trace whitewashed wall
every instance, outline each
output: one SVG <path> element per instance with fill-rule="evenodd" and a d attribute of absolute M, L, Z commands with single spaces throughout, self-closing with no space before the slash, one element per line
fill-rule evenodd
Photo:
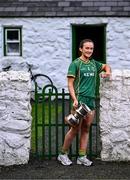
<path fill-rule="evenodd" d="M 23 62 L 27 61 L 28 62 L 34 65 L 33 69 L 34 73 L 41 72 L 49 75 L 55 83 L 56 87 L 61 88 L 66 88 L 67 86 L 66 75 L 68 67 L 71 61 L 72 47 L 71 41 L 72 39 L 71 28 L 71 24 L 94 24 L 92 25 L 101 24 L 107 24 L 106 33 L 106 38 L 107 36 L 106 43 L 107 53 L 106 55 L 107 59 L 107 63 L 111 64 L 112 69 L 118 68 L 119 69 L 123 69 L 130 68 L 130 26 L 130 22 L 129 18 L 100 18 L 102 17 L 94 18 L 84 18 L 16 18 L 0 19 L 0 67 L 12 64 L 13 68 L 16 70 L 24 68 Z M 22 32 L 23 46 L 23 57 L 3 57 L 3 26 L 23 26 Z"/>
<path fill-rule="evenodd" d="M 71 24 L 84 24 L 88 25 L 93 24 L 93 25 L 100 24 L 107 24 L 106 33 L 106 51 L 107 63 L 111 64 L 112 70 L 117 69 L 130 69 L 130 22 L 129 18 L 91 18 L 87 18 L 10 18 L 6 18 L 0 19 L 0 72 L 3 66 L 5 67 L 12 64 L 12 70 L 28 70 L 25 66 L 25 62 L 27 62 L 34 65 L 33 70 L 34 73 L 45 73 L 51 77 L 56 87 L 61 88 L 67 88 L 67 84 L 66 77 L 68 67 L 71 61 L 72 47 L 71 41 L 72 39 L 71 28 Z M 128 159 L 130 158 L 128 154 L 130 154 L 129 147 L 129 138 L 130 140 L 129 131 L 129 120 L 124 118 L 129 117 L 125 113 L 121 112 L 123 116 L 123 120 L 125 119 L 125 123 L 121 119 L 120 113 L 118 110 L 118 118 L 121 121 L 115 122 L 112 117 L 111 120 L 107 125 L 111 122 L 112 126 L 116 124 L 117 128 L 113 129 L 113 133 L 111 134 L 112 140 L 118 138 L 118 136 L 123 138 L 124 142 L 128 142 L 123 144 L 122 140 L 115 142 L 115 148 L 114 148 L 115 154 L 111 156 L 110 154 L 106 156 L 106 151 L 103 146 L 102 155 L 102 159 Z M 3 26 L 22 26 L 23 53 L 23 57 L 3 57 Z M 7 161 L 9 160 L 8 164 L 11 164 L 10 159 L 13 155 L 10 154 L 10 151 L 13 152 L 14 146 L 14 139 L 16 139 L 16 152 L 18 151 L 18 147 L 23 146 L 19 143 L 25 142 L 20 138 L 24 139 L 23 134 L 17 135 L 17 134 L 10 136 L 10 131 L 5 138 L 1 138 L 0 147 L 5 148 L 5 146 L 10 147 L 7 151 Z M 28 141 L 25 151 L 19 152 L 21 153 L 20 157 L 28 156 L 28 146 L 30 141 Z M 123 157 L 118 156 L 121 149 L 121 154 L 127 146 L 127 149 Z M 120 111 L 121 109 L 120 104 L 116 102 L 117 107 Z M 25 132 L 29 125 L 26 121 L 23 122 L 26 123 Z M 17 162 L 20 163 L 27 161 L 23 158 L 23 159 Z M 123 102 L 125 108 L 127 102 L 126 98 Z M 0 111 L 2 112 L 5 106 L 1 106 Z M 105 139 L 108 135 L 102 133 Z M 15 130 L 13 130 L 15 134 L 17 129 L 17 125 Z M 4 163 L 5 158 L 0 162 Z M 107 152 L 112 152 L 108 146 L 109 151 Z M 1 159 L 3 158 L 3 154 L 1 154 Z M 7 111 L 5 116 L 9 116 L 8 115 Z M 108 142 L 106 141 L 102 139 L 103 142 Z M 2 152 L 6 151 L 3 148 Z M 114 109 L 116 106 L 112 105 Z M 125 128 L 126 132 L 123 132 Z M 118 147 L 117 144 L 121 144 Z M 119 148 L 119 151 L 117 150 L 115 149 Z M 14 160 L 13 163 L 17 163 Z M 10 140 L 11 144 L 8 143 Z M 123 95 L 125 93 L 122 91 Z M 107 103 L 104 104 L 107 106 Z M 122 144 L 119 142 L 122 141 Z M 128 155 L 128 158 L 125 157 Z M 109 116 L 106 120 L 108 120 Z M 3 129 L 1 133 L 3 133 Z M 117 95 L 118 97 L 118 90 Z M 21 123 L 21 121 L 18 122 Z M 101 127 L 102 130 L 102 124 Z M 29 136 L 29 134 L 26 135 Z"/>
<path fill-rule="evenodd" d="M 31 113 L 30 98 L 31 86 L 30 77 L 29 73 L 26 73 L 22 71 L 10 71 L 8 72 L 1 72 L 0 75 L 0 165 L 5 165 L 5 166 L 17 164 L 24 164 L 28 162 L 29 158 L 30 149 L 31 145 L 30 146 L 31 132 Z"/>
<path fill-rule="evenodd" d="M 113 70 L 112 75 L 112 79 L 108 81 L 104 79 L 104 81 L 102 78 L 100 89 L 100 105 L 101 103 L 100 112 L 100 122 L 101 140 L 102 142 L 101 159 L 105 161 L 126 161 L 130 160 L 130 70 Z"/>

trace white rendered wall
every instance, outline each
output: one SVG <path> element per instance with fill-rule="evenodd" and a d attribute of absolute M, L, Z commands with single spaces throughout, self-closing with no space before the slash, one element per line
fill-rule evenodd
<path fill-rule="evenodd" d="M 130 161 L 130 70 L 113 70 L 112 75 L 112 79 L 108 81 L 104 79 L 102 79 L 100 89 L 100 105 L 101 103 L 100 112 L 100 122 L 101 140 L 102 144 L 101 153 L 101 159 L 105 161 Z"/>
<path fill-rule="evenodd" d="M 124 69 L 130 69 L 130 22 L 129 18 L 104 18 L 100 17 L 96 18 L 84 17 L 86 18 L 6 18 L 0 19 L 0 72 L 4 66 L 12 65 L 12 70 L 28 70 L 25 66 L 25 61 L 33 65 L 33 73 L 44 73 L 50 76 L 57 88 L 67 88 L 67 83 L 66 76 L 68 67 L 71 61 L 72 49 L 72 44 L 71 24 L 82 24 L 86 25 L 107 24 L 106 31 L 106 53 L 107 63 L 111 64 L 112 70 L 117 69 L 121 70 Z M 22 26 L 22 32 L 23 50 L 22 57 L 18 57 L 14 56 L 10 57 L 3 57 L 3 26 Z M 119 159 L 129 159 L 130 152 L 128 147 L 130 137 L 129 134 L 129 122 L 127 118 L 129 117 L 121 112 L 124 118 L 121 122 L 119 121 L 113 122 L 113 118 L 109 118 L 111 123 L 115 123 L 118 126 L 113 131 L 112 135 L 116 142 L 117 137 L 122 137 L 122 131 L 123 132 L 123 140 L 128 144 L 123 144 L 123 148 L 127 148 L 128 152 L 125 151 L 124 157 L 118 156 L 116 148 L 114 150 L 116 155 L 108 155 L 103 145 L 102 155 L 102 159 L 108 160 Z M 12 135 L 11 139 L 18 137 L 16 145 L 18 147 L 20 146 L 19 142 L 23 142 L 20 139 L 23 135 L 17 136 L 17 134 L 13 136 Z M 14 139 L 10 145 L 14 149 Z M 120 110 L 120 102 L 117 101 L 117 106 Z M 4 143 L 2 137 L 1 141 L 1 148 L 4 147 L 2 143 Z M 116 144 L 120 144 L 120 140 L 119 143 L 115 142 L 115 147 L 121 148 Z M 107 138 L 108 134 L 107 135 L 102 133 L 102 137 Z M 128 99 L 125 99 L 122 103 L 127 103 Z M 28 158 L 28 151 L 24 151 L 27 156 Z M 117 114 L 121 121 L 119 111 Z M 122 130 L 122 124 L 126 131 Z M 28 146 L 30 141 L 28 141 L 26 148 Z M 0 109 L 2 112 L 3 105 Z M 106 110 L 104 115 L 106 118 Z M 10 156 L 6 159 L 10 160 Z M 23 158 L 23 162 L 27 161 Z M 21 159 L 18 163 L 22 163 Z M 104 106 L 107 106 L 106 101 Z M 102 139 L 103 142 L 108 142 L 106 141 Z M 101 131 L 103 126 L 101 124 Z M 121 155 L 123 151 L 125 150 L 121 150 Z M 14 160 L 13 163 L 17 163 Z M 7 162 L 10 164 L 13 162 Z M 7 142 L 6 146 L 9 144 Z M 128 158 L 125 157 L 128 155 Z M 1 162 L 4 163 L 4 160 Z M 29 127 L 27 123 L 27 127 Z M 109 124 L 105 124 L 108 126 Z M 10 137 L 9 135 L 7 139 Z M 1 157 L 3 156 L 1 153 Z"/>
<path fill-rule="evenodd" d="M 72 60 L 71 58 L 72 52 L 72 45 L 71 43 L 72 39 L 71 28 L 71 24 L 84 24 L 88 25 L 93 24 L 93 25 L 100 24 L 107 24 L 106 33 L 106 52 L 107 62 L 111 65 L 112 69 L 123 69 L 130 68 L 130 22 L 129 18 L 104 18 L 100 17 L 96 18 L 90 18 L 84 18 L 11 18 L 5 19 L 7 18 L 0 19 L 0 67 L 12 64 L 12 68 L 15 70 L 20 70 L 24 68 L 23 62 L 28 62 L 34 65 L 33 70 L 34 73 L 41 72 L 49 75 L 52 79 L 57 88 L 66 88 L 67 86 L 66 76 L 67 70 L 69 65 Z M 9 57 L 3 57 L 3 26 L 22 26 L 23 53 L 23 57 L 15 57 L 17 56 Z"/>
<path fill-rule="evenodd" d="M 28 163 L 31 144 L 30 145 L 31 135 L 31 113 L 30 98 L 31 86 L 30 77 L 29 73 L 26 73 L 22 71 L 10 71 L 8 72 L 1 72 L 0 75 L 0 165 L 5 165 L 5 166 L 17 164 L 23 164 Z"/>

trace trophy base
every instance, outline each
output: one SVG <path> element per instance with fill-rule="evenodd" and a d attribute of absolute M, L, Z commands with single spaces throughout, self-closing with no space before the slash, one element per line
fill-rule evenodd
<path fill-rule="evenodd" d="M 69 114 L 69 115 L 65 117 L 65 123 L 71 125 L 69 126 L 76 127 L 79 123 L 79 121 L 73 119 L 73 115 L 71 114 Z"/>
<path fill-rule="evenodd" d="M 90 108 L 86 105 L 83 103 L 82 103 L 78 109 L 74 109 L 74 107 L 71 111 L 71 115 L 70 113 L 69 115 L 65 117 L 65 121 L 67 125 L 68 124 L 73 127 L 77 126 L 81 120 L 81 119 L 86 118 L 84 117 L 88 114 L 87 113 L 91 114 L 92 112 Z"/>

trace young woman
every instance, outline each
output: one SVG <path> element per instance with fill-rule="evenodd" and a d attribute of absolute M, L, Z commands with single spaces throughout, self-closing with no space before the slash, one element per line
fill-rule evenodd
<path fill-rule="evenodd" d="M 80 102 L 85 103 L 92 111 L 91 115 L 88 113 L 86 117 L 82 120 L 80 124 L 75 127 L 71 127 L 69 131 L 67 133 L 65 137 L 61 152 L 58 157 L 58 161 L 59 161 L 64 165 L 71 165 L 72 163 L 68 156 L 68 151 L 71 144 L 74 138 L 79 131 L 81 131 L 80 136 L 79 151 L 79 155 L 77 159 L 77 164 L 82 164 L 87 166 L 91 166 L 93 162 L 87 159 L 87 155 L 87 147 L 90 127 L 94 118 L 95 110 L 95 96 L 96 84 L 97 76 L 100 72 L 105 71 L 102 75 L 103 78 L 108 77 L 110 77 L 111 73 L 111 69 L 110 69 L 109 65 L 98 62 L 91 58 L 94 50 L 94 44 L 92 40 L 88 39 L 84 39 L 80 44 L 79 49 L 81 53 L 81 56 L 72 62 L 69 67 L 67 76 L 68 78 L 68 86 L 69 92 L 73 101 L 73 106 L 75 109 L 78 108 Z"/>

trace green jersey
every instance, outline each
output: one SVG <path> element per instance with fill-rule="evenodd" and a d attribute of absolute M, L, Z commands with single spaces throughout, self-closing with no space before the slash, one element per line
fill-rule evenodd
<path fill-rule="evenodd" d="M 102 66 L 103 64 L 92 59 L 87 62 L 82 61 L 80 58 L 78 58 L 72 62 L 69 67 L 67 76 L 70 77 L 74 77 L 75 79 L 74 84 L 75 92 L 77 96 L 82 96 L 91 97 L 95 98 L 95 94 L 96 86 L 97 75 L 101 72 Z"/>

